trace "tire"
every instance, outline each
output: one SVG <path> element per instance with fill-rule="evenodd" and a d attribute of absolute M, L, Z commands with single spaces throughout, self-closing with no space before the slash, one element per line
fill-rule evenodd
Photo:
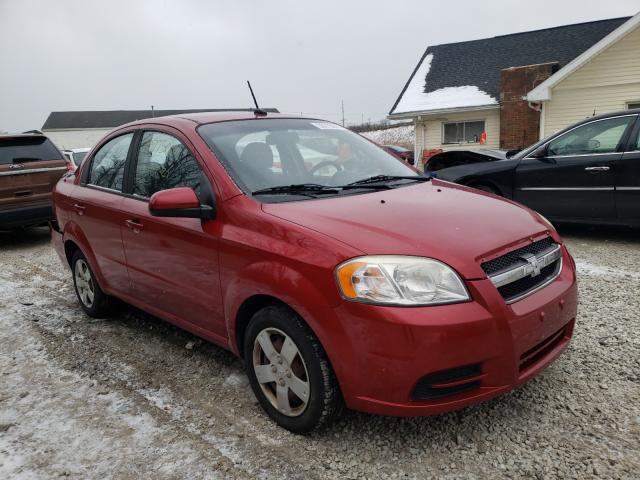
<path fill-rule="evenodd" d="M 269 306 L 257 312 L 249 323 L 244 340 L 244 361 L 251 386 L 262 407 L 277 424 L 294 433 L 303 434 L 328 426 L 340 416 L 344 409 L 344 405 L 335 374 L 319 341 L 298 315 L 285 306 Z M 274 348 L 269 353 L 270 346 Z"/>
<path fill-rule="evenodd" d="M 79 249 L 73 254 L 71 265 L 74 287 L 80 305 L 87 315 L 94 318 L 105 318 L 114 311 L 115 299 L 105 294 L 100 287 L 93 272 L 86 258 Z"/>

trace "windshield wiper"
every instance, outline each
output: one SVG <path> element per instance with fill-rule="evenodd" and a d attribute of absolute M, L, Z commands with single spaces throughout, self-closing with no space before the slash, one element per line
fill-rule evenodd
<path fill-rule="evenodd" d="M 312 196 L 311 194 L 339 194 L 340 190 L 336 188 L 330 187 L 324 185 L 309 183 L 297 184 L 278 186 L 270 187 L 253 191 L 251 195 L 274 194 L 290 194 L 294 195 L 298 194 Z"/>
<path fill-rule="evenodd" d="M 431 180 L 431 177 L 427 176 L 403 176 L 381 175 L 374 176 L 349 183 L 348 186 L 365 185 L 375 183 L 389 182 L 399 180 L 410 180 L 422 182 Z"/>

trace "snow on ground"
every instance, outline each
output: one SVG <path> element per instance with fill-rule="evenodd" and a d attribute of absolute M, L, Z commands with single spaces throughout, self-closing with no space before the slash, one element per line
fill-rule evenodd
<path fill-rule="evenodd" d="M 448 87 L 425 93 L 425 79 L 429 72 L 434 55 L 429 53 L 422 61 L 418 69 L 411 79 L 410 82 L 392 113 L 401 113 L 418 111 L 437 110 L 471 106 L 480 106 L 498 104 L 497 100 L 487 93 L 472 85 Z"/>
<path fill-rule="evenodd" d="M 364 132 L 361 132 L 362 135 L 381 145 L 397 145 L 409 147 L 414 143 L 414 125 L 403 125 L 398 127 Z"/>

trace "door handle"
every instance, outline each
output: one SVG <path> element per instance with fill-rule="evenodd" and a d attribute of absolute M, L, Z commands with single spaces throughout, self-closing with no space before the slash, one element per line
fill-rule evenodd
<path fill-rule="evenodd" d="M 609 171 L 611 167 L 607 166 L 595 166 L 593 167 L 587 167 L 583 170 L 590 172 L 600 172 Z"/>
<path fill-rule="evenodd" d="M 138 221 L 129 219 L 125 221 L 127 228 L 131 229 L 135 233 L 140 233 L 140 231 L 144 228 L 143 224 Z"/>
<path fill-rule="evenodd" d="M 74 210 L 79 214 L 77 215 L 83 215 L 86 208 L 85 206 L 77 203 L 73 204 L 73 206 Z"/>

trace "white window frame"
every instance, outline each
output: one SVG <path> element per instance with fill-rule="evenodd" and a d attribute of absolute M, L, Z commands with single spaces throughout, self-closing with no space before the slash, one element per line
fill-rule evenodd
<path fill-rule="evenodd" d="M 451 142 L 449 143 L 445 142 L 445 125 L 452 124 L 456 124 L 463 123 L 463 125 L 467 123 L 480 122 L 484 122 L 484 127 L 483 132 L 486 133 L 487 127 L 486 119 L 485 118 L 481 119 L 477 119 L 459 120 L 445 121 L 441 122 L 441 145 L 480 145 L 480 139 L 478 139 L 478 142 Z M 463 127 L 463 133 L 462 137 L 465 138 L 465 127 Z"/>
<path fill-rule="evenodd" d="M 640 100 L 635 100 L 633 101 L 628 101 L 626 104 L 626 109 L 639 108 L 640 108 Z"/>

